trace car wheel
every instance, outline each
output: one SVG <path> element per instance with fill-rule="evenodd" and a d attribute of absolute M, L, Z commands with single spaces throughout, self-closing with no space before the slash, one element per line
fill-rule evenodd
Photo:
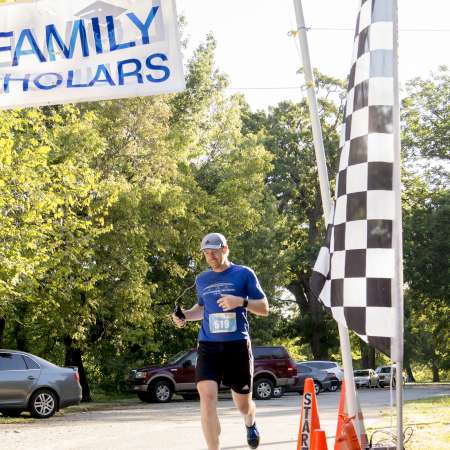
<path fill-rule="evenodd" d="M 259 378 L 255 383 L 254 388 L 254 395 L 256 399 L 261 400 L 268 400 L 272 397 L 273 393 L 273 383 L 271 380 L 263 378 Z"/>
<path fill-rule="evenodd" d="M 285 391 L 284 387 L 280 386 L 278 386 L 273 388 L 273 394 L 272 394 L 274 398 L 279 398 L 283 396 L 285 392 Z"/>
<path fill-rule="evenodd" d="M 153 384 L 151 388 L 151 394 L 155 402 L 160 403 L 165 403 L 170 402 L 173 394 L 173 389 L 170 383 L 164 380 L 160 380 Z"/>
<path fill-rule="evenodd" d="M 149 392 L 138 392 L 137 395 L 139 399 L 143 402 L 147 403 L 151 403 L 153 400 Z"/>
<path fill-rule="evenodd" d="M 57 398 L 56 394 L 52 391 L 47 389 L 42 389 L 35 392 L 32 396 L 30 400 L 30 405 L 29 407 L 30 413 L 34 418 L 43 419 L 49 418 L 54 415 L 57 409 Z"/>
<path fill-rule="evenodd" d="M 332 382 L 329 387 L 328 390 L 328 391 L 332 392 L 336 392 L 338 390 L 339 386 L 339 382 Z"/>
<path fill-rule="evenodd" d="M 0 412 L 3 416 L 12 417 L 18 417 L 21 415 L 22 411 L 23 410 L 17 409 L 1 409 Z"/>
<path fill-rule="evenodd" d="M 317 394 L 318 396 L 321 390 L 322 390 L 322 386 L 321 386 L 320 382 L 316 381 L 314 381 L 314 387 L 316 396 Z"/>

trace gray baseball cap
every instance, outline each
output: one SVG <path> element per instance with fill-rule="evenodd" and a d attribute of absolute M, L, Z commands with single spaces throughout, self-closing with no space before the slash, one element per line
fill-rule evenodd
<path fill-rule="evenodd" d="M 218 233 L 209 233 L 203 237 L 201 244 L 201 250 L 210 249 L 219 249 L 227 245 L 227 243 L 226 239 L 222 234 Z"/>

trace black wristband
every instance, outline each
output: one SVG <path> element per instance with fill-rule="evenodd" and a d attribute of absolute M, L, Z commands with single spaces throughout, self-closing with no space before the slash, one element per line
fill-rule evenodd
<path fill-rule="evenodd" d="M 248 300 L 246 299 L 244 299 L 243 303 L 242 307 L 243 305 L 243 308 L 247 308 L 248 304 Z"/>

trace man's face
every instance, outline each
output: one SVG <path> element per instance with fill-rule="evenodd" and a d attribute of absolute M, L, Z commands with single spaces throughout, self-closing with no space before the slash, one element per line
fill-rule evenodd
<path fill-rule="evenodd" d="M 219 249 L 207 249 L 203 250 L 204 257 L 207 263 L 213 270 L 224 266 L 227 260 L 228 249 L 227 247 L 223 247 Z"/>

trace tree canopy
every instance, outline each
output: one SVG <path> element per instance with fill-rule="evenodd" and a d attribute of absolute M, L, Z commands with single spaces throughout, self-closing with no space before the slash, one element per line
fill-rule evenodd
<path fill-rule="evenodd" d="M 217 230 L 227 235 L 231 249 L 231 260 L 254 267 L 271 302 L 272 314 L 266 318 L 251 318 L 253 340 L 259 344 L 284 343 L 298 358 L 330 358 L 339 352 L 336 325 L 308 290 L 308 279 L 325 232 L 307 103 L 282 102 L 266 111 L 252 111 L 242 96 L 226 96 L 227 77 L 216 68 L 214 58 L 216 43 L 210 35 L 189 60 L 186 72 L 187 89 L 180 94 L 0 112 L 0 346 L 27 350 L 62 364 L 79 366 L 85 400 L 90 400 L 89 384 L 116 390 L 123 388 L 125 374 L 132 366 L 163 359 L 195 343 L 198 324 L 175 330 L 168 317 L 177 298 L 187 307 L 196 301 L 192 286 L 195 276 L 205 267 L 199 247 L 202 235 Z M 428 80 L 412 80 L 403 107 L 405 284 L 408 365 L 423 364 L 430 367 L 436 380 L 449 369 L 448 339 L 449 285 L 449 258 L 448 121 L 449 70 L 441 68 Z M 317 72 L 320 111 L 329 173 L 335 174 L 338 160 L 338 126 L 342 117 L 344 83 Z"/>

